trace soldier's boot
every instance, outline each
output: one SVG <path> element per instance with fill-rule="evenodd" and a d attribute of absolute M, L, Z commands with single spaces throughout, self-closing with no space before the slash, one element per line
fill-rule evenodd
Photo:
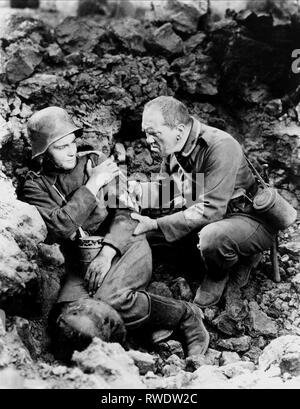
<path fill-rule="evenodd" d="M 215 279 L 208 275 L 205 276 L 201 284 L 197 290 L 195 297 L 193 302 L 197 305 L 202 308 L 210 307 L 215 305 L 219 302 L 229 278 L 229 274 L 228 273 L 219 280 Z"/>
<path fill-rule="evenodd" d="M 151 311 L 147 325 L 154 330 L 161 328 L 168 330 L 173 330 L 177 329 L 182 335 L 184 339 L 186 351 L 188 356 L 204 354 L 208 348 L 209 342 L 209 334 L 204 325 L 203 320 L 203 314 L 200 308 L 195 305 L 188 302 L 152 294 L 148 293 L 151 303 Z"/>
<path fill-rule="evenodd" d="M 263 256 L 263 254 L 261 253 L 257 253 L 244 259 L 243 261 L 238 263 L 236 272 L 234 274 L 232 278 L 232 282 L 233 282 L 240 288 L 242 288 L 246 286 L 249 280 L 250 274 L 253 269 L 257 267 L 261 260 Z"/>

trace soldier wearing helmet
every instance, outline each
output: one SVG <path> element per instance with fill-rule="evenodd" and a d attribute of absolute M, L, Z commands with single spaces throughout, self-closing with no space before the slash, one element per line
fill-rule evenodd
<path fill-rule="evenodd" d="M 64 109 L 57 107 L 49 107 L 35 113 L 28 121 L 28 132 L 32 145 L 32 158 L 41 158 L 41 171 L 37 174 L 29 171 L 23 190 L 24 200 L 37 207 L 46 224 L 48 231 L 48 239 L 59 244 L 65 256 L 67 272 L 67 277 L 57 301 L 60 314 L 57 321 L 63 329 L 66 322 L 73 326 L 69 332 L 78 332 L 78 328 L 86 337 L 99 333 L 96 328 L 99 323 L 94 319 L 97 314 L 99 300 L 107 304 L 119 313 L 128 330 L 142 326 L 152 332 L 164 328 L 168 334 L 176 327 L 183 333 L 188 355 L 204 353 L 208 347 L 209 337 L 202 320 L 202 313 L 199 308 L 188 303 L 148 293 L 146 289 L 151 277 L 152 269 L 151 250 L 144 235 L 132 235 L 138 223 L 130 217 L 132 210 L 137 211 L 130 200 L 124 202 L 124 192 L 116 190 L 115 179 L 120 177 L 117 165 L 101 153 L 89 153 L 77 156 L 76 137 L 82 135 L 82 128 L 77 127 Z M 90 235 L 103 236 L 102 249 L 84 273 L 79 267 L 77 235 L 79 229 Z M 74 310 L 78 307 L 81 311 L 78 319 L 74 320 Z M 119 197 L 119 203 L 110 198 Z M 68 310 L 72 316 L 67 319 Z"/>

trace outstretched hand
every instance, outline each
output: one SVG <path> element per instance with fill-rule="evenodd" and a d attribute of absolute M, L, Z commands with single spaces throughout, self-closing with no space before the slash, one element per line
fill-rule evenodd
<path fill-rule="evenodd" d="M 139 221 L 139 223 L 135 229 L 133 233 L 134 236 L 139 235 L 145 233 L 149 231 L 156 230 L 158 229 L 158 225 L 156 220 L 146 216 L 142 216 L 137 213 L 131 213 L 131 218 L 135 220 Z"/>
<path fill-rule="evenodd" d="M 117 164 L 113 162 L 111 158 L 110 158 L 108 159 L 107 159 L 103 162 L 95 167 L 92 167 L 92 163 L 91 159 L 88 159 L 87 163 L 86 168 L 87 173 L 90 179 L 92 179 L 96 180 L 99 187 L 101 187 L 105 185 L 115 178 L 119 174 L 119 170 Z"/>
<path fill-rule="evenodd" d="M 93 295 L 98 289 L 101 285 L 106 275 L 111 267 L 112 261 L 117 251 L 108 246 L 104 246 L 99 255 L 93 260 L 89 266 L 85 275 L 85 279 L 88 291 L 90 295 Z"/>

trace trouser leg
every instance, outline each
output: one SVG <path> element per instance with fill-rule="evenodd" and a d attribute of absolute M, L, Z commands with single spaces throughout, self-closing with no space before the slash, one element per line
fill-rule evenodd
<path fill-rule="evenodd" d="M 270 248 L 274 239 L 275 235 L 266 229 L 266 227 L 257 220 L 241 215 L 237 215 L 209 224 L 202 229 L 199 234 L 199 249 L 209 274 L 217 278 L 222 278 L 238 261 L 246 258 Z"/>
<path fill-rule="evenodd" d="M 235 272 L 235 267 L 239 261 L 247 264 L 247 259 L 249 264 L 244 270 L 245 277 L 240 280 L 244 286 L 251 269 L 251 263 L 255 264 L 254 256 L 259 253 L 267 249 L 272 245 L 275 235 L 266 229 L 264 225 L 255 219 L 240 215 L 237 215 L 209 224 L 202 229 L 199 234 L 199 249 L 206 268 L 207 273 L 203 281 L 197 291 L 194 302 L 201 307 L 208 307 L 217 304 L 221 297 L 226 285 L 230 273 Z"/>
<path fill-rule="evenodd" d="M 94 299 L 99 299 L 105 302 L 115 309 L 120 315 L 124 321 L 127 327 L 132 327 L 140 324 L 148 318 L 150 313 L 150 301 L 145 289 L 148 285 L 150 281 L 152 272 L 152 260 L 151 251 L 148 243 L 145 239 L 141 239 L 130 244 L 126 252 L 120 257 L 115 257 L 111 268 L 100 287 L 94 295 Z"/>

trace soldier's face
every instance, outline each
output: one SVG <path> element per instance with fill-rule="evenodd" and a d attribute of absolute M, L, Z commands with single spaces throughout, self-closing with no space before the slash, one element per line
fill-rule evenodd
<path fill-rule="evenodd" d="M 51 158 L 55 164 L 58 168 L 66 170 L 70 170 L 75 167 L 77 162 L 76 159 L 77 148 L 75 140 L 75 134 L 73 133 L 62 138 L 50 145 L 48 149 L 48 153 Z"/>
<path fill-rule="evenodd" d="M 155 152 L 159 152 L 163 156 L 167 156 L 175 152 L 178 143 L 177 139 L 178 135 L 178 128 L 171 128 L 168 126 L 164 125 L 164 120 L 160 111 L 154 108 L 150 108 L 145 110 L 143 114 L 142 125 L 142 130 L 146 133 L 147 143 L 149 144 L 151 151 Z"/>

